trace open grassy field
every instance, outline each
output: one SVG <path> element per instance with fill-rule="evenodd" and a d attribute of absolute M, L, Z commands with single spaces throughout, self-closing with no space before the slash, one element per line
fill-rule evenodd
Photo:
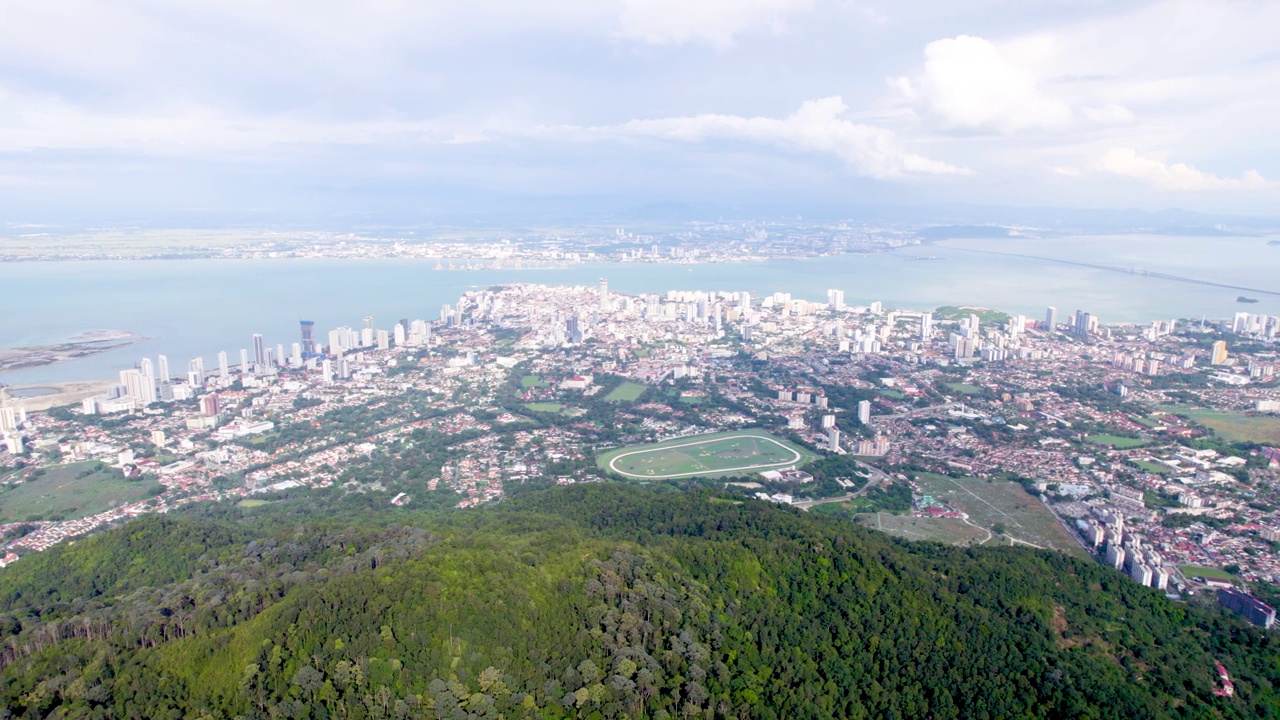
<path fill-rule="evenodd" d="M 633 401 L 637 400 L 645 391 L 649 389 L 649 386 L 643 384 L 625 381 L 615 388 L 603 398 L 607 401 L 614 402 Z"/>
<path fill-rule="evenodd" d="M 1149 443 L 1144 440 L 1119 436 L 1109 435 L 1091 435 L 1086 438 L 1086 441 L 1091 444 L 1108 446 L 1117 449 L 1130 449 L 1144 446 Z"/>
<path fill-rule="evenodd" d="M 535 412 L 541 412 L 558 413 L 563 409 L 563 405 L 559 403 L 529 403 L 524 406 L 529 410 Z"/>
<path fill-rule="evenodd" d="M 980 393 L 982 389 L 976 385 L 965 383 L 944 383 L 944 385 L 954 392 L 967 395 Z"/>
<path fill-rule="evenodd" d="M 971 315 L 977 315 L 982 325 L 1001 324 L 1010 321 L 1010 315 L 994 309 L 971 306 L 940 306 L 933 313 L 935 320 L 957 320 L 967 318 Z"/>
<path fill-rule="evenodd" d="M 1181 566 L 1180 569 L 1184 576 L 1188 578 L 1195 577 L 1212 578 L 1232 581 L 1237 580 L 1235 576 L 1221 569 L 1198 566 Z"/>
<path fill-rule="evenodd" d="M 1150 461 L 1138 460 L 1129 460 L 1130 464 L 1148 473 L 1163 475 L 1167 475 L 1172 473 L 1171 468 L 1162 464 Z"/>
<path fill-rule="evenodd" d="M 1205 409 L 1176 409 L 1176 414 L 1183 416 L 1212 430 L 1216 435 L 1229 442 L 1252 442 L 1274 444 L 1280 443 L 1280 416 L 1250 416 L 1245 414 Z"/>
<path fill-rule="evenodd" d="M 131 481 L 124 479 L 119 471 L 92 461 L 47 467 L 44 475 L 34 480 L 0 488 L 0 521 L 10 522 L 58 517 L 72 519 L 98 513 L 121 504 L 145 498 L 156 483 L 144 481 Z"/>
<path fill-rule="evenodd" d="M 1021 542 L 1083 556 L 1083 550 L 1047 507 L 1036 498 L 1028 494 L 1019 484 L 1009 481 L 963 478 L 957 479 L 930 473 L 917 473 L 916 482 L 923 493 L 955 507 L 968 515 L 971 522 L 984 529 L 990 529 L 998 524 L 1002 525 L 1007 536 Z M 988 544 L 1001 543 L 1001 538 L 995 537 Z M 952 542 L 963 542 L 966 536 L 959 536 Z"/>
<path fill-rule="evenodd" d="M 745 430 L 681 438 L 648 445 L 623 448 L 604 453 L 597 459 L 600 467 L 632 479 L 671 479 L 697 476 L 708 477 L 747 474 L 764 470 L 799 466 L 813 459 L 813 455 L 803 449 L 760 430 Z"/>
<path fill-rule="evenodd" d="M 525 388 L 541 387 L 549 384 L 536 375 L 526 375 L 521 377 L 521 386 Z"/>
<path fill-rule="evenodd" d="M 985 530 L 966 523 L 962 520 L 951 518 L 926 518 L 880 512 L 879 513 L 858 515 L 858 521 L 865 526 L 882 531 L 908 540 L 931 541 L 960 545 L 982 544 L 991 534 Z"/>

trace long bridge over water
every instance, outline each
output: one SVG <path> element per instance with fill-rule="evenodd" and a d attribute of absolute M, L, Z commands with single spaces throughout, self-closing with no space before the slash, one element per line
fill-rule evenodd
<path fill-rule="evenodd" d="M 1029 259 L 1065 264 L 1133 275 L 1137 275 L 1167 280 L 1229 289 L 1253 293 L 1280 296 L 1280 291 L 1245 287 L 1136 268 L 1131 268 L 1093 263 L 1082 262 L 1049 257 L 1024 254 L 966 248 L 949 248 L 963 251 Z"/>

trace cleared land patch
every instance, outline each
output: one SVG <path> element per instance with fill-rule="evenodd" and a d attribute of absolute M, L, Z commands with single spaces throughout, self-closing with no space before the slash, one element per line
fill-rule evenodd
<path fill-rule="evenodd" d="M 981 393 L 982 389 L 978 386 L 967 383 L 945 383 L 943 384 L 954 392 L 968 395 Z"/>
<path fill-rule="evenodd" d="M 77 518 L 98 513 L 122 504 L 146 498 L 155 487 L 154 481 L 126 480 L 119 471 L 93 461 L 49 466 L 39 478 L 0 488 L 0 521 L 16 522 L 30 519 Z"/>
<path fill-rule="evenodd" d="M 986 531 L 998 525 L 1003 527 L 1005 535 L 1016 542 L 1063 551 L 1080 556 L 1085 555 L 1080 546 L 1046 506 L 1015 482 L 972 478 L 955 478 L 929 473 L 918 473 L 915 480 L 922 493 L 954 507 L 967 514 L 970 522 Z M 999 544 L 1009 541 L 995 535 L 987 544 Z M 957 536 L 952 542 L 964 542 L 968 537 Z"/>
<path fill-rule="evenodd" d="M 1280 443 L 1280 416 L 1250 416 L 1246 414 L 1204 409 L 1176 409 L 1174 412 L 1206 427 L 1228 442 Z"/>
<path fill-rule="evenodd" d="M 643 384 L 626 381 L 616 387 L 603 398 L 607 401 L 614 402 L 633 401 L 637 400 L 650 387 Z"/>
<path fill-rule="evenodd" d="M 698 476 L 711 477 L 742 474 L 802 465 L 812 459 L 813 454 L 763 431 L 749 430 L 687 437 L 649 445 L 617 449 L 601 455 L 598 461 L 600 467 L 632 479 L 674 479 Z"/>
<path fill-rule="evenodd" d="M 882 531 L 908 540 L 931 541 L 961 545 L 974 545 L 984 543 L 992 533 L 968 524 L 961 520 L 952 518 L 923 518 L 879 512 L 874 514 L 862 514 L 857 516 L 858 521 L 864 526 Z"/>

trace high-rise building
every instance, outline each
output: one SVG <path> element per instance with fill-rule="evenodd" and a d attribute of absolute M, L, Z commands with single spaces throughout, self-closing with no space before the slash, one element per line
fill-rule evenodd
<path fill-rule="evenodd" d="M 220 397 L 215 393 L 211 393 L 200 397 L 199 401 L 202 414 L 207 417 L 215 417 L 220 414 L 221 410 Z"/>
<path fill-rule="evenodd" d="M 301 340 L 301 350 L 304 358 L 310 358 L 316 354 L 314 338 L 314 330 L 315 322 L 311 320 L 300 320 Z"/>
<path fill-rule="evenodd" d="M 1072 329 L 1073 334 L 1083 338 L 1088 336 L 1092 327 L 1094 326 L 1094 320 L 1089 313 L 1078 309 L 1075 314 Z"/>
<path fill-rule="evenodd" d="M 1211 351 L 1211 365 L 1223 365 L 1227 360 L 1228 356 L 1227 345 L 1225 341 L 1220 340 L 1213 343 Z"/>
<path fill-rule="evenodd" d="M 285 348 L 283 342 L 276 345 L 276 351 L 274 357 L 274 362 L 278 365 L 282 367 L 286 364 L 286 357 Z"/>
<path fill-rule="evenodd" d="M 838 289 L 828 289 L 827 293 L 828 303 L 828 308 L 833 311 L 840 311 L 844 309 L 845 305 L 845 291 Z"/>
<path fill-rule="evenodd" d="M 863 400 L 858 402 L 858 419 L 860 423 L 864 425 L 868 424 L 871 416 L 871 401 Z"/>
<path fill-rule="evenodd" d="M 932 335 L 933 327 L 933 319 L 931 313 L 924 313 L 921 315 L 920 336 L 921 341 L 928 341 Z"/>
<path fill-rule="evenodd" d="M 386 330 L 380 329 L 376 331 L 376 344 L 379 350 L 386 350 L 390 348 L 390 333 Z M 401 326 L 397 325 L 395 327 L 399 328 Z"/>
<path fill-rule="evenodd" d="M 1045 325 L 1045 329 L 1052 332 L 1056 328 L 1057 322 L 1057 311 L 1056 307 L 1050 306 L 1046 308 Z"/>
<path fill-rule="evenodd" d="M 226 351 L 220 351 L 217 356 L 219 367 L 219 373 L 220 377 L 225 378 L 229 377 L 229 363 Z"/>
<path fill-rule="evenodd" d="M 163 354 L 158 356 L 158 371 L 157 380 L 162 383 L 170 382 L 171 376 L 168 358 Z"/>
<path fill-rule="evenodd" d="M 293 367 L 301 367 L 304 363 L 303 347 L 301 343 L 296 342 L 292 344 L 292 351 L 290 363 Z"/>
<path fill-rule="evenodd" d="M 841 431 L 836 427 L 833 426 L 828 429 L 828 449 L 833 452 L 838 452 L 840 449 L 840 439 Z"/>
<path fill-rule="evenodd" d="M 136 369 L 120 371 L 120 380 L 126 396 L 146 406 L 157 401 L 157 396 L 154 378 Z"/>
<path fill-rule="evenodd" d="M 188 366 L 188 381 L 192 386 L 199 387 L 204 385 L 205 381 L 205 373 L 203 356 L 190 359 Z"/>
<path fill-rule="evenodd" d="M 331 359 L 326 358 L 322 361 L 321 372 L 322 383 L 326 385 L 332 384 L 334 380 L 333 364 Z"/>
<path fill-rule="evenodd" d="M 260 368 L 264 368 L 267 364 L 266 351 L 262 335 L 256 333 L 252 335 L 253 349 L 253 357 L 255 365 Z"/>
<path fill-rule="evenodd" d="M 1249 593 L 1232 587 L 1218 589 L 1218 602 L 1223 606 L 1241 615 L 1250 623 L 1261 628 L 1268 629 L 1274 625 L 1276 618 L 1276 610 Z"/>
<path fill-rule="evenodd" d="M 612 309 L 609 295 L 607 279 L 601 278 L 599 282 L 599 311 L 603 314 L 609 313 Z"/>
<path fill-rule="evenodd" d="M 240 349 L 240 363 L 239 370 L 241 374 L 245 374 L 249 372 L 249 355 L 247 349 Z"/>

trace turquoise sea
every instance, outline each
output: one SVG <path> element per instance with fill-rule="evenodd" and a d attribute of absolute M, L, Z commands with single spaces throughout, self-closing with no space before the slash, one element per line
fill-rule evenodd
<path fill-rule="evenodd" d="M 746 290 L 757 296 L 779 291 L 814 300 L 824 299 L 827 288 L 844 288 L 849 305 L 879 301 L 892 308 L 929 309 L 942 305 L 978 305 L 1040 318 L 1049 304 L 1057 307 L 1060 318 L 1082 308 L 1109 322 L 1141 322 L 1173 317 L 1228 317 L 1239 310 L 1280 315 L 1280 295 L 1255 294 L 1258 304 L 1237 303 L 1242 291 L 1132 275 L 1038 259 L 972 252 L 981 249 L 1140 269 L 1280 292 L 1280 245 L 1268 245 L 1268 238 L 1199 238 L 1156 236 L 1090 237 L 1061 239 L 955 240 L 885 252 L 785 261 L 689 265 L 612 263 L 582 264 L 565 269 L 435 270 L 436 262 L 370 259 L 86 261 L 0 263 L 0 281 L 7 308 L 0 316 L 0 345 L 14 347 L 57 342 L 95 328 L 128 330 L 150 338 L 140 344 L 80 360 L 0 375 L 0 383 L 21 384 L 111 378 L 144 356 L 168 355 L 174 374 L 184 372 L 189 358 L 202 354 L 212 366 L 219 350 L 226 350 L 234 365 L 254 333 L 262 333 L 269 346 L 297 341 L 299 318 L 314 319 L 321 343 L 329 327 L 358 324 L 368 314 L 384 329 L 400 318 L 436 319 L 443 304 L 455 301 L 466 290 L 507 282 L 592 285 L 607 277 L 611 289 L 625 293 L 664 292 L 669 289 Z"/>

